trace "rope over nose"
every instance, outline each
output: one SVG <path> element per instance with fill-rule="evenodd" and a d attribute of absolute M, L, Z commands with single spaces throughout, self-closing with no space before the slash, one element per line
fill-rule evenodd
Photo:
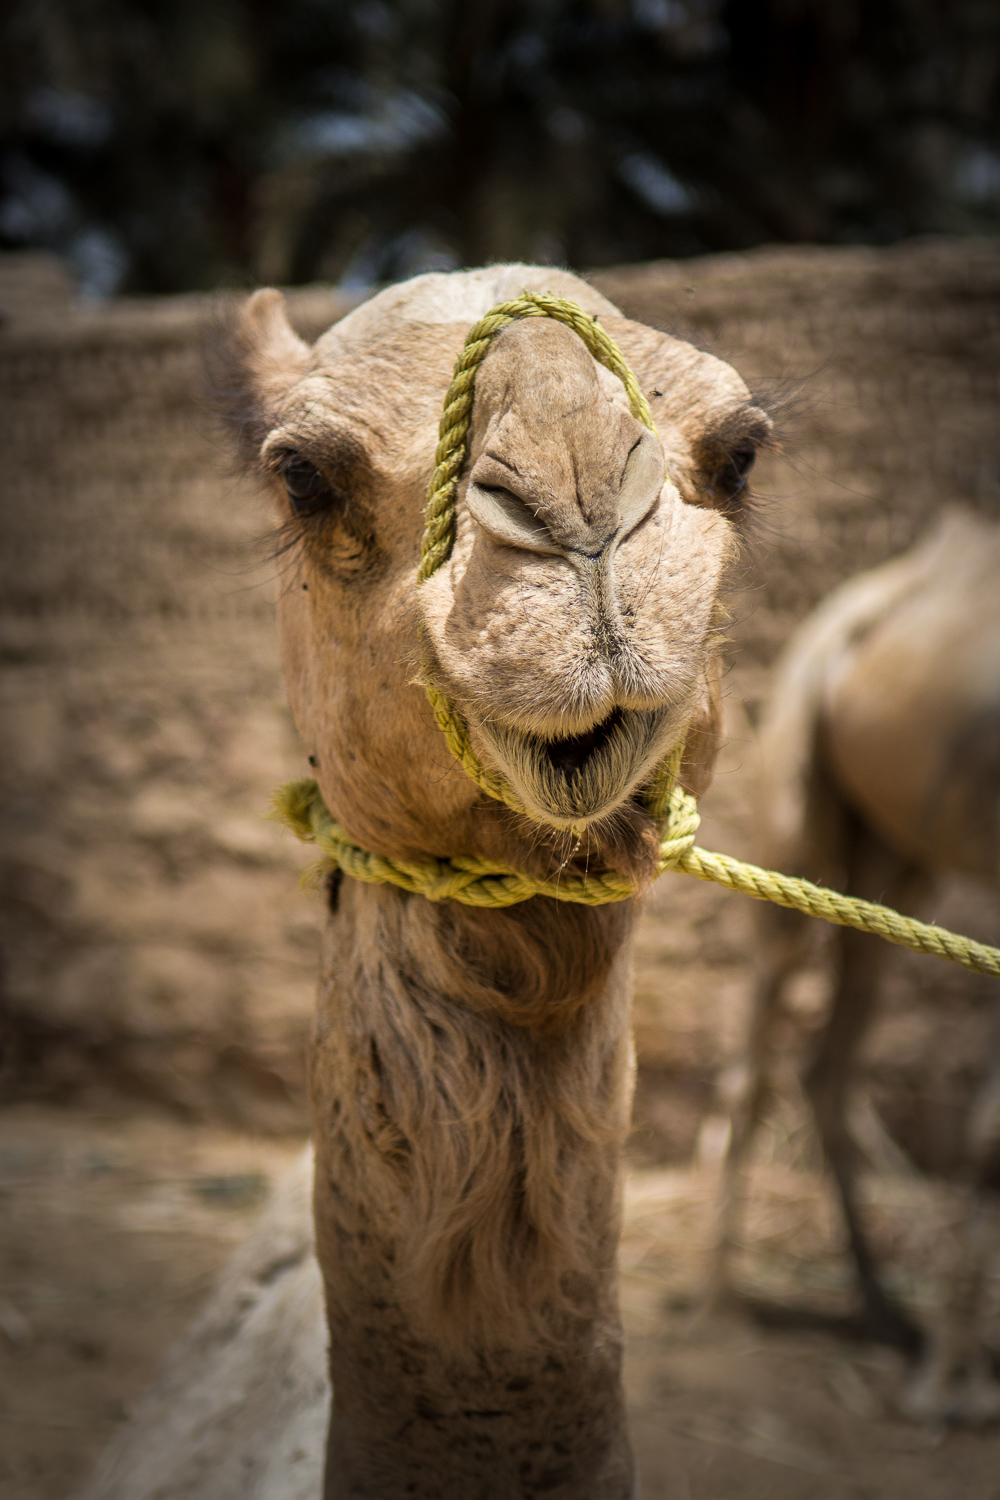
<path fill-rule="evenodd" d="M 661 837 L 657 874 L 674 870 L 835 923 L 878 935 L 890 942 L 953 961 L 973 971 L 1000 977 L 1000 950 L 902 915 L 894 910 L 697 847 L 695 841 L 700 821 L 695 799 L 678 782 L 683 741 L 662 762 L 645 794 L 646 809 L 659 826 Z M 315 779 L 289 782 L 274 793 L 272 813 L 302 840 L 315 843 L 325 856 L 321 868 L 337 867 L 353 878 L 370 883 L 387 883 L 434 901 L 455 900 L 467 905 L 499 909 L 542 895 L 556 900 L 595 906 L 629 899 L 639 892 L 622 875 L 565 873 L 542 880 L 494 862 L 473 858 L 402 861 L 374 854 L 355 845 L 327 809 Z M 475 372 L 498 332 L 520 317 L 549 316 L 575 330 L 598 361 L 623 381 L 634 417 L 655 433 L 647 401 L 613 340 L 576 303 L 547 294 L 526 293 L 520 298 L 496 306 L 470 330 L 446 396 L 426 510 L 418 584 L 422 584 L 450 558 L 455 536 L 455 497 L 466 450 L 474 393 Z M 472 747 L 465 722 L 425 669 L 424 684 L 436 721 L 457 761 L 481 790 L 520 813 L 527 813 L 503 777 L 481 765 Z"/>
<path fill-rule="evenodd" d="M 656 429 L 647 400 L 616 343 L 599 324 L 575 302 L 548 293 L 526 292 L 519 298 L 496 305 L 469 332 L 446 395 L 435 456 L 435 467 L 428 493 L 418 584 L 425 582 L 451 555 L 455 537 L 455 504 L 458 482 L 465 459 L 474 398 L 475 375 L 497 334 L 512 323 L 526 317 L 550 317 L 572 329 L 579 336 L 595 359 L 623 382 L 632 415 L 655 435 Z"/>
<path fill-rule="evenodd" d="M 623 383 L 633 416 L 655 435 L 656 429 L 648 403 L 634 375 L 613 338 L 575 302 L 549 293 L 524 292 L 521 297 L 497 305 L 472 327 L 457 360 L 441 418 L 435 464 L 425 507 L 425 522 L 417 580 L 418 588 L 451 557 L 456 534 L 456 498 L 460 475 L 465 462 L 474 398 L 476 373 L 498 333 L 519 319 L 548 316 L 577 333 L 593 357 Z M 467 725 L 446 694 L 436 684 L 423 634 L 421 679 L 437 723 L 453 756 L 482 791 L 520 814 L 537 819 L 517 797 L 505 777 L 482 766 L 470 742 Z M 664 814 L 676 773 L 669 758 L 660 765 L 646 794 L 646 806 L 657 820 Z"/>

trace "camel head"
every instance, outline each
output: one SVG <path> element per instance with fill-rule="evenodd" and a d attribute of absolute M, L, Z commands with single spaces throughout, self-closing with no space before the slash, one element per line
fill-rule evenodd
<path fill-rule="evenodd" d="M 740 520 L 746 474 L 771 425 L 731 367 L 682 341 L 629 321 L 584 283 L 564 272 L 514 266 L 418 278 L 383 292 L 335 325 L 311 348 L 292 333 L 279 292 L 260 291 L 235 313 L 220 347 L 215 378 L 246 459 L 274 493 L 284 562 L 279 617 L 290 704 L 328 807 L 360 845 L 397 857 L 483 855 L 547 873 L 570 857 L 640 872 L 656 841 L 640 795 L 661 759 L 687 734 L 684 779 L 699 792 L 714 759 L 719 593 Z M 498 334 L 477 373 L 467 458 L 458 492 L 456 541 L 449 562 L 417 586 L 424 506 L 445 392 L 468 330 L 491 306 L 526 289 L 549 290 L 579 302 L 617 341 L 651 404 L 658 437 L 632 416 L 622 383 L 596 362 L 575 332 L 547 318 L 526 318 Z M 422 684 L 430 679 L 463 716 L 481 763 L 502 773 L 527 815 L 486 799 L 452 759 L 431 714 Z"/>

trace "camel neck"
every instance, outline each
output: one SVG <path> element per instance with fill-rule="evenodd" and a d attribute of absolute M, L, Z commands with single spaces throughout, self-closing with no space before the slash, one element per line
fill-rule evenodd
<path fill-rule="evenodd" d="M 327 1497 L 354 1494 L 451 1497 L 528 1495 L 623 1500 L 631 1493 L 631 1467 L 620 1388 L 621 1339 L 614 1286 L 619 1219 L 620 1153 L 631 1099 L 631 1055 L 628 1007 L 628 910 L 576 910 L 568 932 L 564 912 L 529 903 L 510 912 L 480 912 L 347 881 L 327 927 L 312 1058 L 318 1253 L 326 1284 L 334 1393 Z M 495 1473 L 495 1489 L 483 1490 L 482 1475 Z"/>

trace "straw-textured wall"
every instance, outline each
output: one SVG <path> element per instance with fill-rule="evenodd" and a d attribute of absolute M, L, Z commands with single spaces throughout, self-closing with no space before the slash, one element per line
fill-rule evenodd
<path fill-rule="evenodd" d="M 299 848 L 264 815 L 271 787 L 302 768 L 283 694 L 274 628 L 275 569 L 256 565 L 269 522 L 259 498 L 232 478 L 200 399 L 200 331 L 208 309 L 203 299 L 172 299 L 80 311 L 35 297 L 26 316 L 8 293 L 14 316 L 0 332 L 0 417 L 5 468 L 2 507 L 0 638 L 3 935 L 8 1087 L 65 1092 L 99 1081 L 198 1111 L 219 1109 L 278 1126 L 302 1119 L 303 1059 L 315 973 L 315 905 L 298 891 Z M 344 311 L 344 303 L 322 290 L 293 296 L 293 317 L 310 338 Z"/>
<path fill-rule="evenodd" d="M 199 329 L 207 304 L 192 297 L 80 310 L 63 300 L 53 267 L 24 260 L 0 275 L 0 417 L 4 465 L 0 552 L 0 762 L 6 1083 L 19 1091 L 136 1090 L 198 1113 L 220 1109 L 278 1127 L 300 1117 L 315 955 L 315 901 L 296 890 L 301 851 L 262 817 L 272 785 L 303 768 L 282 695 L 273 622 L 274 569 L 254 563 L 268 520 L 259 500 L 231 478 L 199 399 Z M 791 456 L 763 462 L 758 487 L 769 499 L 735 605 L 736 668 L 730 678 L 734 751 L 706 806 L 706 843 L 744 852 L 749 724 L 738 704 L 760 702 L 769 663 L 791 627 L 834 582 L 904 547 L 945 500 L 996 503 L 1000 258 L 987 242 L 925 242 L 890 250 L 777 250 L 604 272 L 594 281 L 631 314 L 704 340 L 770 393 L 793 398 L 784 416 Z M 745 979 L 745 904 L 675 878 L 660 882 L 641 936 L 638 1017 L 640 1042 L 650 1062 L 705 1081 L 732 1035 Z M 318 288 L 293 295 L 293 319 L 312 336 L 343 308 L 334 295 Z"/>

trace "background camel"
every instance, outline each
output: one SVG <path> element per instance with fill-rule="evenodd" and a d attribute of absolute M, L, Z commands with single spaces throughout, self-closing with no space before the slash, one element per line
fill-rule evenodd
<path fill-rule="evenodd" d="M 927 903 L 935 872 L 956 871 L 997 887 L 1000 877 L 1000 597 L 995 586 L 1000 559 L 1000 522 L 956 509 L 912 552 L 841 587 L 813 616 L 788 648 L 761 733 L 766 861 L 906 910 Z M 1000 1416 L 1000 1391 L 979 1336 L 980 1299 L 987 1262 L 997 1243 L 995 1190 L 1000 1163 L 1000 1010 L 991 1059 L 966 1119 L 966 1177 L 970 1193 L 963 1249 L 919 1369 L 902 1399 L 903 1410 L 917 1419 L 983 1421 Z M 883 945 L 864 935 L 838 928 L 833 938 L 836 984 L 832 1007 L 804 1081 L 829 1165 L 837 1181 L 870 1332 L 915 1345 L 916 1333 L 881 1285 L 857 1196 L 858 1145 L 851 1135 L 850 1106 L 859 1054 L 878 994 Z M 766 906 L 757 913 L 756 977 L 748 1055 L 726 1080 L 734 1108 L 713 1291 L 721 1292 L 739 1207 L 740 1174 L 768 1099 L 776 1027 L 786 983 L 803 958 L 807 926 L 796 915 Z"/>
<path fill-rule="evenodd" d="M 273 488 L 289 553 L 278 616 L 291 708 L 328 808 L 362 847 L 398 858 L 480 856 L 539 873 L 607 868 L 647 881 L 655 868 L 656 828 L 635 797 L 660 760 L 693 728 L 684 779 L 700 791 L 714 760 L 716 606 L 747 472 L 770 425 L 732 369 L 685 343 L 630 323 L 576 277 L 512 266 L 412 282 L 383 292 L 308 348 L 289 328 L 278 293 L 258 293 L 234 321 L 214 374 L 243 456 Z M 327 1494 L 629 1496 L 634 1480 L 620 1385 L 621 1340 L 615 1293 L 620 1149 L 628 1121 L 632 1071 L 628 997 L 629 904 L 583 910 L 540 898 L 497 914 L 409 897 L 393 888 L 333 881 L 312 1057 L 317 1252 L 325 1283 L 334 1400 L 328 1449 Z M 546 319 L 527 319 L 499 336 L 478 374 L 454 557 L 417 592 L 415 577 L 422 507 L 443 393 L 471 322 L 524 287 L 571 293 L 616 337 L 651 402 L 664 446 L 630 414 L 624 392 L 570 331 Z M 506 774 L 531 817 L 486 799 L 450 760 L 416 676 L 430 676 L 461 710 L 480 758 Z M 572 829 L 560 809 L 573 788 Z"/>

